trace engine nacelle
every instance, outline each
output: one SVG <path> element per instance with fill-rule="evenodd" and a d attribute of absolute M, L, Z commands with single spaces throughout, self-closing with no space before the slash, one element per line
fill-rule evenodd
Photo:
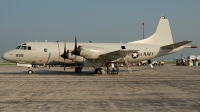
<path fill-rule="evenodd" d="M 76 55 L 75 55 L 70 52 L 69 51 L 67 58 L 68 59 L 72 60 L 73 61 L 80 62 L 84 62 L 85 60 L 86 59 L 80 56 Z"/>
<path fill-rule="evenodd" d="M 93 46 L 81 45 L 83 46 L 80 46 L 81 51 L 80 52 L 80 56 L 82 56 L 86 58 L 87 59 L 96 59 L 100 56 L 99 55 L 109 52 L 109 50 L 104 48 Z"/>

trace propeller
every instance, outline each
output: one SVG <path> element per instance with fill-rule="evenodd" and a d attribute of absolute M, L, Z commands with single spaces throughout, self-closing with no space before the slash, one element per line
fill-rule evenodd
<path fill-rule="evenodd" d="M 77 55 L 80 55 L 81 50 L 81 46 L 78 46 L 77 48 L 77 40 L 75 35 L 75 45 L 74 49 L 71 53 L 75 55 L 75 61 L 74 59 L 75 63 L 75 67 L 77 67 L 77 60 L 76 62 Z"/>
<path fill-rule="evenodd" d="M 75 55 L 80 55 L 81 49 L 80 50 L 81 46 L 79 46 L 77 48 L 77 40 L 75 35 L 75 45 L 74 49 L 71 53 Z"/>
<path fill-rule="evenodd" d="M 68 57 L 68 53 L 66 51 L 66 41 L 64 44 L 64 51 L 62 55 L 61 53 L 61 57 L 64 58 L 64 72 L 65 70 L 65 61 Z"/>

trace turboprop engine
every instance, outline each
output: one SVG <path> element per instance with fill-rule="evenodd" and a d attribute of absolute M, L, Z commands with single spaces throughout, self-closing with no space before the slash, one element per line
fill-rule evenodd
<path fill-rule="evenodd" d="M 73 61 L 80 62 L 84 62 L 85 60 L 86 59 L 81 56 L 75 55 L 73 53 L 72 54 L 70 50 L 67 50 L 66 55 L 67 53 L 66 58 L 72 60 Z"/>
<path fill-rule="evenodd" d="M 84 57 L 88 59 L 97 59 L 100 55 L 105 53 L 108 52 L 108 49 L 103 48 L 94 46 L 81 45 L 83 46 L 79 46 L 78 48 L 80 52 L 79 51 L 79 55 Z"/>
<path fill-rule="evenodd" d="M 65 61 L 66 59 L 70 59 L 75 62 L 75 66 L 77 66 L 77 61 L 79 63 L 83 63 L 85 60 L 86 59 L 82 57 L 74 54 L 70 52 L 72 51 L 68 50 L 66 52 L 66 41 L 64 44 L 64 50 L 63 54 L 59 55 L 64 59 L 64 71 L 65 69 Z"/>

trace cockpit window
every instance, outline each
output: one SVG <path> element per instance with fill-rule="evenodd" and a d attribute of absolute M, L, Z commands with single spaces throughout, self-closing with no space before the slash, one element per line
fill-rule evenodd
<path fill-rule="evenodd" d="M 16 49 L 20 49 L 21 46 L 17 46 Z"/>
<path fill-rule="evenodd" d="M 22 46 L 20 49 L 26 50 L 28 48 L 26 46 Z"/>
<path fill-rule="evenodd" d="M 28 46 L 17 46 L 16 49 L 29 50 L 31 50 L 31 46 L 26 47 Z"/>

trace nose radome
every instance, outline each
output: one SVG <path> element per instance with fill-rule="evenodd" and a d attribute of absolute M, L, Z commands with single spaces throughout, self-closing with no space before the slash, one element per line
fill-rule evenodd
<path fill-rule="evenodd" d="M 6 54 L 5 52 L 2 56 L 2 59 L 5 60 L 6 60 Z"/>
<path fill-rule="evenodd" d="M 2 59 L 6 60 L 7 61 L 11 61 L 9 59 L 10 55 L 13 55 L 7 52 L 3 54 Z"/>

